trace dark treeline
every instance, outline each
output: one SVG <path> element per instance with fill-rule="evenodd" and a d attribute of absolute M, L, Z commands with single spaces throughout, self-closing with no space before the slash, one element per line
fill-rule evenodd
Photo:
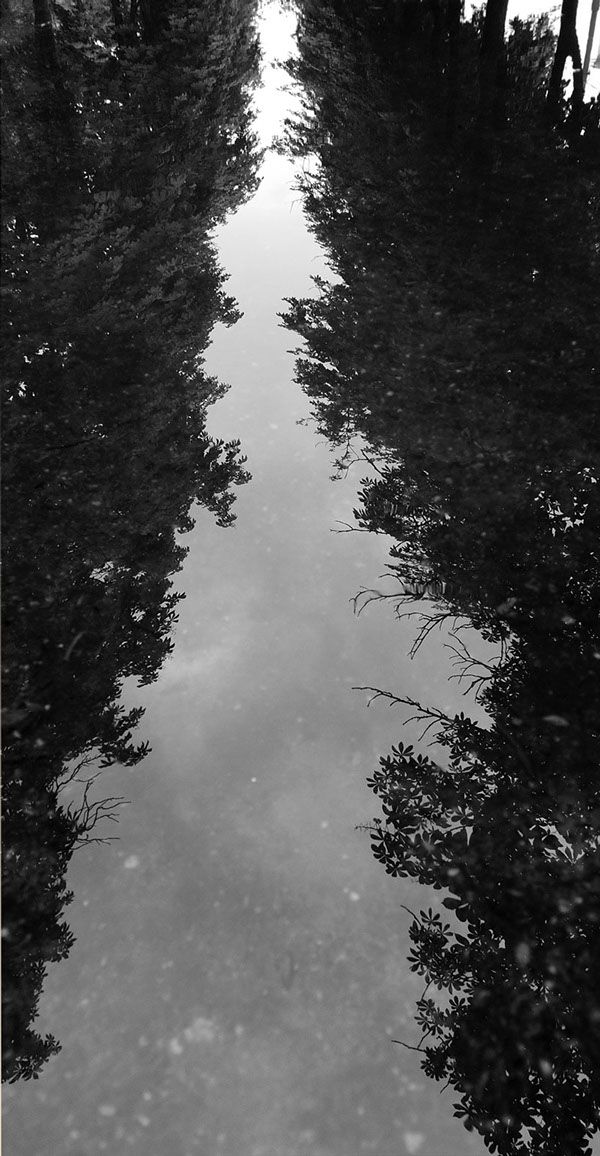
<path fill-rule="evenodd" d="M 231 325 L 238 317 L 207 233 L 255 188 L 258 159 L 248 104 L 259 66 L 254 0 L 204 0 L 200 3 L 36 0 L 6 0 L 3 38 L 3 161 L 4 653 L 3 728 L 4 748 L 3 1079 L 31 1078 L 59 1046 L 51 1035 L 42 1040 L 33 1026 L 47 963 L 67 955 L 73 938 L 62 916 L 70 897 L 64 877 L 73 849 L 90 837 L 97 819 L 113 817 L 116 802 L 94 795 L 94 776 L 103 766 L 137 764 L 149 748 L 133 734 L 144 710 L 125 710 L 119 703 L 123 681 L 133 676 L 142 686 L 153 681 L 170 650 L 178 600 L 171 583 L 187 552 L 178 537 L 194 526 L 194 503 L 208 508 L 222 527 L 232 523 L 232 487 L 247 480 L 238 443 L 224 444 L 206 434 L 206 409 L 226 388 L 203 371 L 202 355 L 216 321 Z M 67 780 L 79 782 L 78 802 L 64 803 Z"/>
<path fill-rule="evenodd" d="M 305 340 L 296 369 L 319 428 L 347 464 L 359 439 L 377 475 L 362 483 L 356 528 L 393 537 L 389 571 L 398 593 L 384 593 L 396 613 L 422 614 L 418 645 L 436 625 L 448 630 L 457 672 L 487 710 L 485 727 L 464 713 L 448 717 L 433 704 L 410 702 L 399 689 L 371 688 L 421 719 L 440 754 L 397 744 L 369 780 L 382 808 L 371 827 L 374 854 L 392 876 L 413 878 L 445 892 L 441 909 L 413 913 L 411 966 L 424 980 L 415 1038 L 402 1043 L 419 1049 L 425 1073 L 451 1087 L 458 1116 L 501 1156 L 581 1156 L 600 1122 L 600 785 L 598 774 L 600 747 L 600 437 L 597 358 L 600 346 L 598 105 L 554 82 L 562 50 L 545 20 L 512 23 L 490 82 L 485 57 L 487 12 L 466 23 L 453 3 L 299 3 L 299 58 L 289 66 L 303 93 L 304 114 L 288 127 L 287 146 L 295 155 L 319 158 L 302 184 L 309 218 L 338 278 L 333 285 L 319 279 L 317 299 L 291 300 L 283 322 Z M 499 655 L 489 664 L 473 660 L 464 627 L 476 628 Z M 365 589 L 362 603 L 385 595 Z"/>

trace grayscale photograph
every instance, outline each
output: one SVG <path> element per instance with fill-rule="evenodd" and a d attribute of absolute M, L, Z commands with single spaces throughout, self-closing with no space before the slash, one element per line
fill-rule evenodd
<path fill-rule="evenodd" d="M 600 1156 L 600 0 L 2 0 L 2 1075 L 2 1156 Z"/>

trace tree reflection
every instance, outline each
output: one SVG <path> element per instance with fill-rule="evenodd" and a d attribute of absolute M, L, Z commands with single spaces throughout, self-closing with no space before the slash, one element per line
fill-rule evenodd
<path fill-rule="evenodd" d="M 258 60 L 253 0 L 161 5 L 102 6 L 35 4 L 33 14 L 17 0 L 7 11 L 5 43 L 5 230 L 4 539 L 4 1016 L 3 1079 L 32 1078 L 58 1046 L 51 1035 L 42 1040 L 32 1027 L 48 961 L 64 958 L 74 941 L 62 915 L 70 897 L 64 877 L 73 848 L 89 837 L 98 817 L 111 818 L 118 800 L 98 800 L 89 789 L 97 770 L 112 764 L 137 765 L 149 748 L 134 733 L 144 710 L 119 704 L 124 679 L 150 684 L 172 648 L 171 634 L 180 598 L 171 581 L 188 552 L 179 537 L 194 526 L 193 504 L 208 508 L 222 527 L 232 523 L 233 486 L 248 480 L 239 444 L 216 441 L 206 431 L 206 409 L 226 388 L 203 371 L 202 355 L 215 322 L 232 324 L 238 317 L 208 235 L 210 229 L 255 188 L 258 157 L 248 106 Z M 64 803 L 65 782 L 77 778 L 84 784 L 78 804 Z"/>
<path fill-rule="evenodd" d="M 383 808 L 371 827 L 374 854 L 390 874 L 446 890 L 443 908 L 413 913 L 411 966 L 427 985 L 417 1010 L 421 1050 L 424 1070 L 456 1092 L 456 1113 L 502 1154 L 584 1152 L 598 1123 L 600 914 L 598 874 L 600 714 L 599 455 L 596 357 L 600 339 L 598 283 L 598 105 L 558 99 L 550 88 L 555 44 L 546 21 L 514 22 L 496 78 L 477 81 L 481 18 L 457 24 L 452 5 L 341 5 L 301 4 L 300 59 L 289 67 L 303 88 L 305 114 L 288 128 L 287 146 L 298 155 L 316 154 L 320 165 L 302 182 L 312 227 L 329 254 L 338 283 L 317 282 L 317 300 L 292 300 L 283 322 L 304 338 L 297 371 L 319 428 L 338 450 L 340 467 L 352 461 L 354 437 L 362 437 L 377 477 L 363 482 L 356 527 L 394 538 L 389 569 L 397 592 L 362 591 L 357 606 L 385 596 L 399 615 L 415 610 L 422 615 L 420 640 L 438 623 L 450 626 L 455 668 L 487 712 L 486 724 L 371 687 L 421 720 L 439 755 L 397 744 L 369 781 Z M 468 651 L 464 626 L 475 627 L 498 652 L 492 663 L 479 663 Z"/>

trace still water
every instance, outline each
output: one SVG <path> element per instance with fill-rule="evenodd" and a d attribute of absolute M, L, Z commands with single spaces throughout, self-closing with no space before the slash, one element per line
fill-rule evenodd
<path fill-rule="evenodd" d="M 311 158 L 292 160 L 267 148 L 256 193 L 214 232 L 219 261 L 243 316 L 232 327 L 216 324 L 206 356 L 206 371 L 231 387 L 209 410 L 208 431 L 215 438 L 240 440 L 252 480 L 236 489 L 233 526 L 218 526 L 212 512 L 198 505 L 194 530 L 180 537 L 188 552 L 174 587 L 182 593 L 173 649 L 151 685 L 124 684 L 125 705 L 146 707 L 137 741 L 148 740 L 152 750 L 138 766 L 108 768 L 101 777 L 103 796 L 125 796 L 115 842 L 90 844 L 75 851 L 67 878 L 75 897 L 66 914 L 76 941 L 66 959 L 49 966 L 35 1030 L 52 1033 L 63 1045 L 34 1083 L 18 1082 L 5 1091 L 4 1151 L 12 1156 L 90 1156 L 98 1152 L 185 1156 L 466 1156 L 484 1154 L 484 1144 L 453 1117 L 452 1095 L 422 1073 L 418 1055 L 395 1041 L 418 1044 L 413 1011 L 425 985 L 408 967 L 410 914 L 438 898 L 432 888 L 386 875 L 373 856 L 365 829 L 379 807 L 366 784 L 381 755 L 400 740 L 418 743 L 422 724 L 400 725 L 406 713 L 356 687 L 382 687 L 450 714 L 465 709 L 486 728 L 485 711 L 455 678 L 446 626 L 431 633 L 411 660 L 416 628 L 412 618 L 396 621 L 387 602 L 376 602 L 358 616 L 353 600 L 362 588 L 381 587 L 393 540 L 382 523 L 376 533 L 352 532 L 358 490 L 382 477 L 377 462 L 336 469 L 337 452 L 319 432 L 299 382 L 295 354 L 302 339 L 280 323 L 288 298 L 315 299 L 314 277 L 341 284 L 303 209 L 297 179 L 311 170 Z M 297 108 L 276 61 L 293 52 L 294 17 L 271 6 L 262 17 L 262 86 L 255 98 L 256 129 L 265 147 Z M 485 660 L 493 651 L 471 629 L 466 639 Z"/>

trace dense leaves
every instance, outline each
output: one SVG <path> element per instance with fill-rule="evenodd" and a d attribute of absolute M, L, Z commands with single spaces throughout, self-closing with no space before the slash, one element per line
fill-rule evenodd
<path fill-rule="evenodd" d="M 356 527 L 394 538 L 388 573 L 398 587 L 361 592 L 359 606 L 384 595 L 396 612 L 421 614 L 419 644 L 436 624 L 447 627 L 456 673 L 485 708 L 486 722 L 375 690 L 421 721 L 436 753 L 396 744 L 369 781 L 382 806 L 371 827 L 373 853 L 391 876 L 412 878 L 445 894 L 442 911 L 414 913 L 409 965 L 426 983 L 417 1014 L 424 1071 L 453 1088 L 457 1113 L 494 1153 L 551 1156 L 584 1153 L 599 1122 L 600 820 L 600 557 L 600 416 L 597 393 L 600 310 L 598 267 L 598 109 L 585 104 L 575 132 L 572 101 L 548 119 L 547 94 L 555 44 L 546 22 L 514 24 L 505 51 L 500 114 L 482 122 L 480 80 L 481 20 L 454 25 L 449 6 L 436 30 L 430 5 L 321 5 L 300 4 L 300 59 L 290 67 L 303 92 L 304 115 L 288 128 L 288 148 L 319 159 L 303 182 L 307 211 L 338 278 L 333 285 L 319 280 L 316 300 L 293 300 L 283 322 L 304 339 L 296 369 L 318 425 L 346 465 L 358 451 L 376 466 L 362 485 Z M 470 653 L 468 628 L 478 628 L 498 657 L 480 662 Z"/>
<path fill-rule="evenodd" d="M 205 506 L 223 527 L 232 524 L 232 486 L 247 480 L 239 445 L 217 442 L 206 433 L 206 409 L 226 388 L 203 371 L 202 356 L 215 322 L 230 324 L 238 317 L 209 237 L 211 228 L 255 188 L 258 158 L 248 107 L 258 61 L 253 0 L 131 5 L 87 3 L 70 6 L 38 0 L 32 10 L 17 1 L 8 8 L 4 39 L 4 424 L 4 847 L 4 1078 L 32 1077 L 58 1045 L 38 1037 L 31 1027 L 48 961 L 65 956 L 72 940 L 60 914 L 69 897 L 63 878 L 73 848 L 90 835 L 95 819 L 112 814 L 85 787 L 100 766 L 139 763 L 149 746 L 133 734 L 144 711 L 119 704 L 124 679 L 150 684 L 169 653 L 179 599 L 172 580 L 187 553 L 181 537 L 194 526 L 194 506 Z M 83 802 L 70 807 L 62 801 L 65 777 L 82 777 Z"/>

